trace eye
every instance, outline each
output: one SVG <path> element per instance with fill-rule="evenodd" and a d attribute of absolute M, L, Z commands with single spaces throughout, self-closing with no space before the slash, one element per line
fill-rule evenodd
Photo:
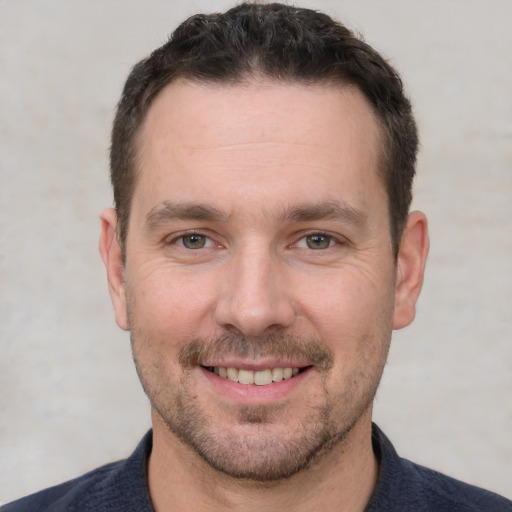
<path fill-rule="evenodd" d="M 188 249 L 200 249 L 206 247 L 209 242 L 212 243 L 207 237 L 199 234 L 187 234 L 189 235 L 184 235 L 180 237 L 181 244 Z"/>
<path fill-rule="evenodd" d="M 317 250 L 322 249 L 326 249 L 331 246 L 332 241 L 333 243 L 332 237 L 322 234 L 311 234 L 313 235 L 308 235 L 305 239 L 307 246 L 311 249 Z"/>
<path fill-rule="evenodd" d="M 314 250 L 322 250 L 327 249 L 336 244 L 338 242 L 331 236 L 326 234 L 320 233 L 313 233 L 300 239 L 296 245 L 298 247 L 308 248 Z"/>

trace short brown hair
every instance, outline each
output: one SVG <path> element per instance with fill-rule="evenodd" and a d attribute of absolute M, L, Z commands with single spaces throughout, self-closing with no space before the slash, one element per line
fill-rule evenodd
<path fill-rule="evenodd" d="M 124 252 L 132 197 L 137 179 L 137 134 L 154 98 L 167 84 L 179 78 L 208 83 L 238 83 L 259 75 L 282 82 L 316 83 L 355 85 L 363 93 L 381 125 L 384 147 L 380 172 L 388 195 L 391 237 L 396 256 L 412 198 L 412 187 L 418 143 L 417 131 L 410 103 L 404 93 L 400 77 L 391 65 L 377 52 L 343 25 L 324 14 L 313 10 L 277 4 L 244 3 L 223 13 L 199 14 L 191 17 L 180 25 L 165 44 L 135 66 L 127 79 L 114 121 L 110 156 L 111 176 L 118 219 L 118 237 Z"/>

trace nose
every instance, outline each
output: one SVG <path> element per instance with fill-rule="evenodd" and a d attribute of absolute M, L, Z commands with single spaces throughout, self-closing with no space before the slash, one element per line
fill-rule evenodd
<path fill-rule="evenodd" d="M 291 289 L 287 284 L 285 263 L 281 261 L 277 255 L 273 255 L 271 250 L 254 247 L 250 248 L 246 247 L 237 252 L 227 263 L 219 289 L 218 299 L 215 310 L 215 319 L 217 324 L 230 331 L 237 331 L 247 336 L 255 337 L 281 330 L 292 325 L 295 317 L 294 303 L 291 298 Z"/>

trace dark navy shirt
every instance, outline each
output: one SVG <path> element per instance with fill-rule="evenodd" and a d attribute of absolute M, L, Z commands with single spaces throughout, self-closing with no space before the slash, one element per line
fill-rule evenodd
<path fill-rule="evenodd" d="M 461 482 L 424 467 L 417 465 L 399 457 L 387 437 L 374 424 L 373 429 L 373 448 L 379 463 L 379 474 L 377 484 L 371 499 L 365 510 L 372 512 L 512 512 L 512 501 L 485 490 Z M 147 480 L 147 462 L 152 446 L 152 433 L 150 430 L 142 440 L 134 452 L 128 459 L 101 467 L 78 478 L 20 499 L 0 508 L 1 512 L 154 512 L 150 498 Z"/>

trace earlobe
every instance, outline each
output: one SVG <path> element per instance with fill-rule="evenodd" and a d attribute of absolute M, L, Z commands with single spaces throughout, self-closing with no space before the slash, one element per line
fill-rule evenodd
<path fill-rule="evenodd" d="M 106 269 L 110 296 L 114 309 L 116 321 L 119 327 L 124 330 L 129 330 L 126 303 L 126 294 L 124 278 L 124 265 L 121 247 L 119 244 L 116 231 L 117 227 L 117 216 L 114 209 L 106 209 L 101 216 L 101 232 L 99 244 L 100 253 Z"/>
<path fill-rule="evenodd" d="M 415 211 L 410 213 L 401 240 L 397 264 L 397 277 L 395 293 L 395 306 L 393 324 L 393 329 L 400 329 L 408 325 L 414 320 L 417 301 L 422 287 L 426 261 L 429 249 L 429 242 L 427 220 L 422 212 Z"/>

